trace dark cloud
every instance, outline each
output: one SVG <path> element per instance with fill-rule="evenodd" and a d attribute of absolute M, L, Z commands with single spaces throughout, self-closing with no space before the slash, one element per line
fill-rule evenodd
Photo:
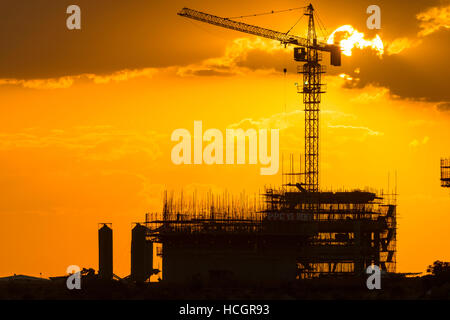
<path fill-rule="evenodd" d="M 354 49 L 351 57 L 342 56 L 342 67 L 329 66 L 327 74 L 336 75 L 343 73 L 350 75 L 353 79 L 345 82 L 344 88 L 360 88 L 370 85 L 380 86 L 388 88 L 393 95 L 405 98 L 435 102 L 450 101 L 450 92 L 447 79 L 450 72 L 450 65 L 447 61 L 450 54 L 450 30 L 442 29 L 424 37 L 418 36 L 419 29 L 419 22 L 416 18 L 416 14 L 425 11 L 434 5 L 440 5 L 440 2 L 428 1 L 409 3 L 405 1 L 392 1 L 391 3 L 381 2 L 383 29 L 380 33 L 385 45 L 385 53 L 381 59 L 372 49 Z M 256 49 L 247 53 L 245 57 L 238 62 L 238 66 L 244 66 L 253 70 L 272 68 L 281 72 L 285 66 L 289 72 L 296 72 L 296 65 L 293 61 L 291 54 L 280 52 L 272 53 Z M 411 47 L 405 49 L 398 54 L 389 55 L 387 50 L 390 43 L 399 38 L 407 39 L 412 43 Z M 324 53 L 324 64 L 329 64 L 329 55 Z M 365 32 L 364 27 L 358 31 Z M 371 38 L 368 34 L 366 38 Z"/>
<path fill-rule="evenodd" d="M 235 75 L 231 72 L 223 72 L 211 69 L 210 69 L 189 70 L 189 69 L 182 73 L 184 74 L 183 75 L 203 76 L 230 76 Z"/>
<path fill-rule="evenodd" d="M 450 110 L 450 102 L 443 102 L 438 104 L 437 105 L 437 109 L 440 111 L 449 112 Z"/>
<path fill-rule="evenodd" d="M 248 68 L 252 70 L 263 69 L 274 69 L 277 71 L 282 72 L 284 68 L 287 68 L 289 72 L 296 72 L 296 64 L 293 59 L 293 53 L 289 51 L 280 51 L 270 52 L 259 49 L 254 49 L 247 52 L 246 55 L 238 59 L 236 63 L 238 67 L 244 67 Z"/>
<path fill-rule="evenodd" d="M 118 70 L 173 66 L 199 65 L 208 58 L 224 56 L 225 45 L 242 34 L 182 18 L 176 15 L 179 9 L 186 6 L 224 16 L 231 16 L 299 6 L 298 2 L 285 0 L 275 2 L 267 0 L 257 2 L 246 0 L 221 2 L 191 1 L 186 5 L 184 1 L 132 0 L 127 1 L 89 0 L 68 1 L 41 0 L 27 1 L 3 0 L 0 4 L 0 78 L 27 79 L 60 77 L 69 75 L 113 73 Z M 342 68 L 329 68 L 329 74 L 346 73 L 361 80 L 351 83 L 350 87 L 372 84 L 388 87 L 393 94 L 405 97 L 440 102 L 450 100 L 447 81 L 450 64 L 446 61 L 450 55 L 449 31 L 441 30 L 423 38 L 419 46 L 407 49 L 397 55 L 384 55 L 381 60 L 371 51 L 355 50 L 352 57 L 344 57 Z M 411 1 L 401 0 L 393 1 L 383 0 L 376 3 L 381 7 L 382 29 L 378 32 L 384 41 L 388 42 L 400 37 L 415 38 L 420 30 L 416 15 L 431 7 L 447 3 L 437 0 Z M 365 22 L 367 18 L 366 9 L 374 1 L 358 0 L 345 0 L 339 1 L 325 0 L 314 3 L 321 19 L 331 31 L 342 24 L 351 24 L 371 37 L 375 32 L 366 29 Z M 291 55 L 281 51 L 269 52 L 254 48 L 235 60 L 236 66 L 252 69 L 273 69 L 281 71 L 286 67 L 289 72 L 295 72 L 296 68 Z M 273 16 L 244 20 L 248 22 L 282 31 L 289 29 L 298 18 L 300 10 L 289 15 Z M 82 31 L 70 31 L 65 28 L 66 7 L 76 2 L 82 8 Z M 230 74 L 230 70 L 221 70 L 217 67 L 192 69 L 190 74 L 202 76 L 226 76 Z M 302 34 L 305 30 L 299 24 L 291 33 Z M 353 73 L 356 68 L 361 69 L 359 74 Z"/>
<path fill-rule="evenodd" d="M 85 73 L 111 73 L 118 70 L 152 67 L 162 67 L 177 64 L 186 64 L 221 54 L 224 40 L 209 41 L 208 46 L 199 46 L 198 43 L 205 43 L 210 35 L 200 31 L 175 14 L 182 6 L 181 1 L 135 0 L 120 1 L 100 0 L 57 0 L 35 0 L 31 1 L 1 0 L 0 5 L 0 78 L 14 78 L 25 79 L 55 77 Z M 66 27 L 66 7 L 75 3 L 81 7 L 82 30 L 69 31 Z M 197 44 L 184 34 L 186 30 L 196 31 Z"/>
<path fill-rule="evenodd" d="M 331 68 L 331 73 L 337 74 L 343 72 L 360 79 L 358 83 L 357 87 L 363 87 L 369 84 L 377 85 L 389 88 L 392 93 L 401 97 L 437 102 L 442 101 L 450 101 L 450 92 L 448 82 L 448 76 L 450 73 L 450 65 L 447 60 L 450 55 L 450 31 L 440 31 L 422 39 L 422 43 L 416 47 L 407 49 L 399 54 L 393 55 L 384 55 L 381 60 L 374 52 L 369 49 L 363 50 L 354 50 L 352 57 L 343 57 L 342 68 Z M 359 73 L 354 72 L 358 67 Z"/>

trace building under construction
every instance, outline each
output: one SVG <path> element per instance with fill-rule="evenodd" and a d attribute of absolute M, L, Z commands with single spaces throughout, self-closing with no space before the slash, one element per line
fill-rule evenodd
<path fill-rule="evenodd" d="M 299 173 L 290 172 L 288 181 L 278 189 L 266 188 L 261 196 L 250 201 L 245 197 L 233 198 L 228 195 L 219 196 L 211 194 L 201 200 L 196 198 L 186 199 L 166 195 L 162 212 L 158 214 L 147 214 L 145 223 L 137 226 L 140 236 L 135 238 L 133 229 L 133 247 L 141 249 L 132 251 L 132 278 L 143 280 L 149 275 L 152 267 L 149 259 L 154 247 L 162 260 L 162 279 L 167 282 L 178 283 L 201 281 L 212 283 L 229 282 L 278 283 L 322 276 L 360 275 L 373 263 L 386 272 L 396 272 L 396 200 L 374 192 L 362 191 L 324 192 L 319 189 L 319 108 L 325 87 L 321 76 L 326 70 L 321 64 L 323 52 L 329 52 L 331 66 L 341 66 L 340 45 L 319 41 L 315 27 L 316 15 L 311 4 L 304 8 L 304 16 L 308 16 L 308 30 L 306 38 L 255 26 L 186 8 L 178 12 L 180 16 L 222 27 L 279 41 L 283 44 L 294 46 L 294 59 L 304 64 L 297 70 L 303 79 L 299 87 L 305 109 L 305 154 L 304 170 Z M 145 237 L 141 235 L 144 227 Z M 139 238 L 139 244 L 134 240 Z"/>
<path fill-rule="evenodd" d="M 450 186 L 450 158 L 445 158 L 447 159 L 441 159 L 441 165 L 440 163 L 441 173 L 441 186 L 444 187 L 449 188 Z"/>
<path fill-rule="evenodd" d="M 216 282 L 229 281 L 268 283 L 276 283 L 328 275 L 356 275 L 364 273 L 367 267 L 373 264 L 388 272 L 395 272 L 396 262 L 396 203 L 386 203 L 384 199 L 371 192 L 356 191 L 346 192 L 320 192 L 311 194 L 300 189 L 283 188 L 279 190 L 267 189 L 259 202 L 210 195 L 200 206 L 194 202 L 195 198 L 189 203 L 183 203 L 182 197 L 176 201 L 171 197 L 165 197 L 163 213 L 146 215 L 147 243 L 158 243 L 158 253 L 162 258 L 162 279 L 168 282 L 183 283 L 194 281 Z"/>

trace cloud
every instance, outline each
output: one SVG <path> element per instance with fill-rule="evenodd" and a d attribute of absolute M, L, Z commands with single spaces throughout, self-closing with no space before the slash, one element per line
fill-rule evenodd
<path fill-rule="evenodd" d="M 141 77 L 152 78 L 159 70 L 155 68 L 144 68 L 142 69 L 131 69 L 133 70 L 128 69 L 117 71 L 113 73 L 105 75 L 93 74 L 87 74 L 79 76 L 82 78 L 85 77 L 90 80 L 97 84 L 103 84 L 113 82 L 119 82 Z"/>
<path fill-rule="evenodd" d="M 288 152 L 299 152 L 299 147 L 304 144 L 304 110 L 295 110 L 290 112 L 277 113 L 270 116 L 255 119 L 251 118 L 246 118 L 229 125 L 228 128 L 240 128 L 244 130 L 253 129 L 280 129 L 280 150 Z M 332 110 L 323 110 L 321 113 L 321 127 L 324 128 L 327 136 L 331 140 L 326 144 L 327 148 L 338 148 L 344 143 L 363 143 L 369 138 L 380 137 L 385 136 L 383 132 L 377 131 L 365 126 L 358 125 L 353 123 L 358 123 L 357 117 L 353 114 Z"/>
<path fill-rule="evenodd" d="M 366 91 L 361 93 L 355 97 L 351 99 L 351 101 L 360 103 L 361 104 L 370 104 L 380 100 L 385 97 L 391 95 L 389 89 L 387 88 L 381 87 L 377 87 L 370 85 L 366 87 Z M 350 86 L 344 86 L 347 88 L 353 88 Z"/>
<path fill-rule="evenodd" d="M 273 61 L 284 61 L 280 56 L 292 54 L 292 48 L 285 48 L 277 41 L 265 39 L 257 37 L 258 38 L 239 38 L 235 39 L 226 46 L 224 54 L 219 57 L 206 59 L 196 64 L 191 64 L 187 66 L 180 66 L 177 71 L 177 75 L 182 76 L 227 76 L 243 74 L 253 71 L 273 72 L 277 69 L 278 63 L 273 63 Z M 278 70 L 282 71 L 281 64 Z"/>
<path fill-rule="evenodd" d="M 417 14 L 416 17 L 420 22 L 420 27 L 421 31 L 417 34 L 420 36 L 427 36 L 441 29 L 450 29 L 450 4 L 449 6 L 433 7 L 424 12 Z"/>
<path fill-rule="evenodd" d="M 443 111 L 446 112 L 450 111 L 450 102 L 441 102 L 443 103 L 438 103 L 437 106 L 436 106 L 439 111 Z"/>
<path fill-rule="evenodd" d="M 39 0 L 27 1 L 2 0 L 0 14 L 0 45 L 2 49 L 0 55 L 0 79 L 52 79 L 83 74 L 111 74 L 117 71 L 151 68 L 161 68 L 181 64 L 187 64 L 212 55 L 213 51 L 218 52 L 216 43 L 212 48 L 205 46 L 197 49 L 192 47 L 194 35 L 185 33 L 186 21 L 175 14 L 183 5 L 182 1 L 177 0 L 166 2 L 139 0 L 125 1 L 95 0 L 76 0 L 81 10 L 81 30 L 69 31 L 65 24 L 67 16 L 66 9 L 70 2 L 66 1 Z M 197 32 L 196 36 L 200 42 L 208 37 Z M 183 48 L 193 48 L 187 51 Z"/>
<path fill-rule="evenodd" d="M 255 119 L 249 118 L 243 119 L 236 123 L 230 124 L 227 128 L 241 128 L 245 130 L 251 128 L 262 129 L 280 129 L 280 130 L 292 128 L 303 128 L 299 126 L 299 122 L 301 125 L 304 121 L 304 111 L 300 110 L 294 110 L 294 111 L 278 113 L 274 114 L 269 117 Z M 351 119 L 356 119 L 355 115 L 350 114 L 339 111 L 331 110 L 322 110 L 321 113 L 323 116 L 327 116 L 327 121 L 341 121 Z"/>
<path fill-rule="evenodd" d="M 411 48 L 419 46 L 422 42 L 420 39 L 410 39 L 406 37 L 402 37 L 404 38 L 398 38 L 387 44 L 387 49 L 386 51 L 388 55 L 392 55 L 399 54 L 405 50 Z"/>
<path fill-rule="evenodd" d="M 92 81 L 96 83 L 107 83 L 126 80 L 168 71 L 182 77 L 226 77 L 251 73 L 270 75 L 287 68 L 289 72 L 296 71 L 297 65 L 292 58 L 292 47 L 285 48 L 275 41 L 260 39 L 234 32 L 180 18 L 175 14 L 182 4 L 177 1 L 156 7 L 152 2 L 138 0 L 131 6 L 120 3 L 111 3 L 104 0 L 93 1 L 79 0 L 82 10 L 88 12 L 83 23 L 88 26 L 80 33 L 69 32 L 60 26 L 60 11 L 65 12 L 63 4 L 56 5 L 49 1 L 37 0 L 31 4 L 9 1 L 0 20 L 0 30 L 17 30 L 15 37 L 0 37 L 0 44 L 3 49 L 0 61 L 0 85 L 19 85 L 27 88 L 46 89 L 68 88 L 78 81 Z M 450 55 L 450 47 L 448 43 L 448 6 L 440 6 L 436 0 L 405 3 L 390 1 L 381 1 L 380 5 L 383 9 L 383 32 L 384 54 L 382 59 L 371 49 L 353 50 L 352 57 L 343 57 L 342 68 L 330 67 L 327 74 L 335 75 L 343 73 L 354 79 L 343 84 L 347 88 L 360 88 L 370 85 L 388 88 L 393 94 L 403 98 L 422 99 L 434 102 L 450 102 L 450 91 L 446 90 L 446 76 L 450 71 L 450 65 L 442 62 Z M 331 25 L 338 27 L 336 17 L 356 6 L 364 6 L 363 2 L 344 1 L 338 11 L 330 1 L 325 1 L 323 6 Z M 349 22 L 360 30 L 364 28 L 353 15 L 348 14 Z M 7 18 L 5 11 L 22 12 L 21 18 Z M 285 21 L 279 19 L 269 28 L 278 29 Z M 223 10 L 217 5 L 212 3 L 208 11 L 213 12 Z M 242 3 L 235 1 L 230 1 L 230 10 Z M 179 37 L 180 27 L 186 28 L 185 36 Z M 323 64 L 327 64 L 328 54 L 324 54 Z M 42 15 L 35 16 L 36 9 L 42 10 Z M 155 25 L 164 27 L 164 34 Z M 29 43 L 26 39 L 41 39 Z M 369 31 L 366 38 L 373 39 Z M 359 69 L 361 73 L 355 74 L 354 69 Z M 48 21 L 44 25 L 39 21 Z M 435 81 L 423 81 L 430 78 Z"/>
<path fill-rule="evenodd" d="M 69 88 L 77 82 L 86 81 L 90 81 L 96 84 L 107 84 L 113 82 L 122 82 L 137 78 L 151 78 L 158 73 L 165 73 L 172 75 L 184 77 L 191 76 L 209 77 L 212 76 L 232 76 L 246 74 L 253 72 L 267 74 L 275 73 L 277 68 L 280 72 L 285 65 L 279 62 L 285 60 L 288 54 L 291 62 L 292 49 L 282 47 L 279 42 L 260 38 L 248 39 L 250 38 L 238 38 L 230 42 L 227 46 L 222 56 L 206 59 L 198 63 L 185 66 L 180 65 L 176 66 L 160 68 L 124 69 L 108 74 L 96 74 L 88 73 L 77 75 L 45 79 L 0 79 L 0 85 L 15 85 L 33 89 L 62 89 Z"/>
<path fill-rule="evenodd" d="M 301 110 L 295 110 L 294 111 L 288 112 L 278 113 L 266 118 L 262 118 L 256 119 L 249 118 L 243 119 L 236 123 L 231 124 L 227 127 L 232 128 L 241 128 L 245 130 L 250 128 L 265 129 L 281 129 L 279 130 L 290 128 L 294 126 L 301 120 L 304 114 Z"/>
<path fill-rule="evenodd" d="M 409 146 L 413 148 L 417 148 L 417 147 L 425 145 L 429 141 L 429 137 L 427 136 L 423 137 L 425 138 L 420 139 L 416 139 L 412 140 L 409 144 Z"/>
<path fill-rule="evenodd" d="M 381 132 L 375 131 L 367 127 L 359 126 L 341 125 L 328 125 L 329 128 L 340 129 L 344 129 L 361 131 L 364 132 L 364 135 L 375 136 L 380 136 L 385 135 Z"/>
<path fill-rule="evenodd" d="M 72 86 L 75 80 L 75 77 L 60 77 L 62 78 L 50 79 L 35 79 L 31 80 L 15 79 L 0 79 L 0 85 L 16 85 L 31 89 L 55 89 L 68 88 Z"/>
<path fill-rule="evenodd" d="M 434 121 L 422 119 L 417 119 L 416 120 L 412 120 L 408 121 L 407 125 L 411 127 L 415 127 L 430 126 L 435 124 L 435 122 Z"/>
<path fill-rule="evenodd" d="M 416 14 L 416 18 L 419 22 L 419 26 L 420 30 L 417 34 L 417 38 L 412 38 L 404 37 L 395 39 L 388 44 L 387 52 L 389 55 L 398 54 L 407 49 L 416 47 L 422 44 L 422 38 L 428 36 L 437 31 L 441 29 L 450 29 L 450 6 L 443 6 L 441 7 L 433 7 L 423 12 Z"/>
<path fill-rule="evenodd" d="M 231 76 L 235 75 L 233 72 L 223 71 L 214 70 L 213 68 L 207 68 L 200 66 L 199 67 L 195 66 L 191 66 L 187 67 L 182 67 L 178 69 L 177 74 L 178 75 L 183 77 L 188 76 L 199 76 L 203 77 L 218 76 Z"/>
<path fill-rule="evenodd" d="M 450 102 L 450 92 L 447 88 L 447 76 L 450 72 L 450 64 L 445 63 L 450 52 L 450 47 L 448 43 L 448 31 L 435 33 L 422 39 L 419 45 L 410 41 L 411 45 L 407 50 L 399 45 L 393 50 L 402 54 L 386 54 L 381 60 L 374 54 L 367 50 L 356 50 L 351 57 L 343 56 L 342 67 L 328 69 L 332 75 L 344 74 L 348 75 L 347 79 L 353 78 L 360 80 L 343 83 L 345 88 L 364 88 L 370 85 L 388 89 L 391 94 L 404 99 L 424 100 L 431 102 Z M 359 74 L 353 71 L 359 67 Z"/>
<path fill-rule="evenodd" d="M 352 57 L 343 56 L 341 69 L 329 68 L 332 74 L 344 73 L 347 81 L 341 85 L 345 88 L 363 88 L 370 85 L 388 89 L 390 94 L 399 98 L 433 102 L 444 102 L 438 109 L 445 110 L 446 103 L 450 101 L 450 93 L 447 89 L 447 75 L 450 71 L 450 65 L 445 62 L 450 54 L 450 46 L 448 40 L 450 21 L 450 5 L 436 6 L 436 1 L 428 1 L 408 6 L 408 15 L 399 15 L 399 24 L 409 23 L 411 32 L 404 31 L 405 35 L 395 37 L 390 41 L 388 32 L 383 32 L 383 42 L 386 51 L 381 60 L 369 50 L 357 50 L 353 52 Z M 369 97 L 360 96 L 360 102 Z M 394 28 L 391 20 L 389 27 Z M 360 73 L 354 72 L 357 67 Z M 385 24 L 383 30 L 388 30 Z M 389 11 L 384 17 L 389 16 Z M 412 24 L 416 25 L 416 31 Z M 400 29 L 404 28 L 399 25 Z"/>
<path fill-rule="evenodd" d="M 163 136 L 153 131 L 143 132 L 139 132 L 115 129 L 108 126 L 93 126 L 91 127 L 78 127 L 66 130 L 51 130 L 43 132 L 33 129 L 17 133 L 0 133 L 0 151 L 6 151 L 16 149 L 28 149 L 61 148 L 75 153 L 78 158 L 100 161 L 111 161 L 120 159 L 130 154 L 143 153 L 152 160 L 156 159 L 161 156 L 161 151 L 159 146 Z"/>
<path fill-rule="evenodd" d="M 44 90 L 49 89 L 65 89 L 70 87 L 77 81 L 91 81 L 96 84 L 106 84 L 112 82 L 121 82 L 140 77 L 145 77 L 150 78 L 157 73 L 158 70 L 154 68 L 143 68 L 145 69 L 122 70 L 109 74 L 102 75 L 98 74 L 84 74 L 57 78 L 41 79 L 33 79 L 29 80 L 21 79 L 0 79 L 0 85 L 16 85 L 31 89 L 40 89 Z"/>

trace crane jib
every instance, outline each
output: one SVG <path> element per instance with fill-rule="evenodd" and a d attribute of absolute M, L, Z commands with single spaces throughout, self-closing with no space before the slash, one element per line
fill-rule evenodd
<path fill-rule="evenodd" d="M 221 17 L 213 15 L 187 8 L 183 8 L 178 14 L 178 15 L 203 22 L 222 27 L 258 36 L 279 41 L 284 44 L 289 45 L 293 45 L 301 47 L 310 48 L 321 51 L 326 51 L 331 53 L 331 65 L 340 65 L 340 49 L 338 45 L 332 45 L 321 42 L 317 42 L 313 44 L 310 44 L 307 39 L 299 36 L 286 34 L 281 32 L 268 29 Z"/>

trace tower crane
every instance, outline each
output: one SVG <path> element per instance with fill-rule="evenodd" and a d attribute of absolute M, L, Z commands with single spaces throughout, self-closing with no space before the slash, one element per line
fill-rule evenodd
<path fill-rule="evenodd" d="M 319 192 L 319 114 L 321 98 L 321 94 L 325 92 L 324 84 L 321 80 L 321 76 L 325 71 L 325 67 L 320 64 L 322 57 L 321 52 L 330 52 L 330 64 L 334 66 L 341 66 L 341 51 L 338 45 L 318 41 L 315 28 L 314 11 L 312 4 L 309 4 L 305 9 L 304 15 L 308 17 L 308 30 L 306 38 L 276 31 L 213 15 L 187 8 L 183 8 L 177 15 L 214 25 L 278 41 L 285 45 L 294 45 L 294 60 L 300 62 L 304 62 L 303 66 L 297 70 L 303 75 L 303 83 L 298 87 L 299 93 L 303 93 L 303 102 L 305 106 L 305 163 L 304 180 L 302 184 L 304 192 Z"/>

